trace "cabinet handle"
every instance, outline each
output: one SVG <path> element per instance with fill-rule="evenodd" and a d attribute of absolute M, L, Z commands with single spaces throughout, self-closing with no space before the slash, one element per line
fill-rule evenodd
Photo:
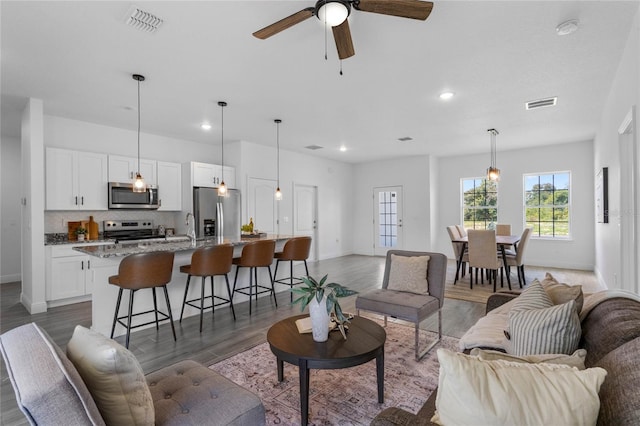
<path fill-rule="evenodd" d="M 81 270 L 84 270 L 84 261 L 81 261 Z"/>
<path fill-rule="evenodd" d="M 87 269 L 91 269 L 90 266 L 90 260 L 88 260 L 87 263 Z"/>
<path fill-rule="evenodd" d="M 81 204 L 84 205 L 84 196 L 81 196 Z"/>
<path fill-rule="evenodd" d="M 163 200 L 159 199 L 159 203 L 158 204 L 160 208 L 162 205 L 162 201 Z"/>
<path fill-rule="evenodd" d="M 78 198 L 79 197 L 75 196 L 75 205 L 78 205 Z"/>

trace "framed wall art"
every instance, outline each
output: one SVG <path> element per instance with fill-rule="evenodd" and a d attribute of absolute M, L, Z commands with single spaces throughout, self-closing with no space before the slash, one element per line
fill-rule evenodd
<path fill-rule="evenodd" d="M 609 223 L 608 198 L 608 167 L 604 167 L 596 173 L 595 188 L 596 214 L 596 219 L 598 223 Z"/>

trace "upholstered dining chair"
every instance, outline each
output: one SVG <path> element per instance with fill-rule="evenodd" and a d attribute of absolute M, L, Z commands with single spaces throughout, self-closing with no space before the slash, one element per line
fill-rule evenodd
<path fill-rule="evenodd" d="M 496 235 L 505 236 L 507 236 L 511 235 L 511 225 L 509 224 L 497 224 L 496 223 L 495 228 Z"/>
<path fill-rule="evenodd" d="M 489 277 L 493 279 L 494 288 L 493 291 L 496 292 L 497 274 L 499 269 L 501 272 L 501 287 L 503 283 L 503 277 L 502 272 L 503 264 L 502 257 L 498 255 L 496 249 L 497 245 L 496 238 L 496 234 L 494 230 L 468 230 L 468 237 L 469 264 L 470 272 L 470 288 L 473 289 L 473 267 L 476 271 L 476 285 L 479 273 L 482 278 L 482 268 L 490 271 Z M 511 289 L 509 284 L 509 291 Z"/>
<path fill-rule="evenodd" d="M 506 253 L 507 273 L 510 273 L 510 267 L 515 266 L 517 270 L 518 277 L 518 281 L 521 289 L 526 284 L 526 280 L 524 270 L 524 261 L 525 255 L 527 248 L 528 242 L 532 232 L 533 228 L 525 228 L 523 231 L 515 253 L 512 252 Z"/>
<path fill-rule="evenodd" d="M 457 281 L 459 276 L 459 271 L 462 270 L 462 276 L 464 277 L 466 273 L 466 265 L 468 262 L 468 253 L 465 249 L 466 244 L 454 241 L 460 238 L 460 235 L 457 226 L 453 225 L 454 226 L 447 226 L 447 231 L 450 237 L 456 262 L 456 272 L 454 281 L 454 285 Z M 461 263 L 460 256 L 463 250 L 464 251 Z"/>
<path fill-rule="evenodd" d="M 415 331 L 415 358 L 417 362 L 439 342 L 442 334 L 442 316 L 441 311 L 444 301 L 444 293 L 447 264 L 447 257 L 441 253 L 389 250 L 387 253 L 383 280 L 381 288 L 357 295 L 355 304 L 358 316 L 362 310 L 378 313 L 384 315 L 384 325 L 386 326 L 388 316 L 414 323 Z M 438 314 L 438 338 L 423 350 L 419 350 L 419 326 L 421 322 L 434 314 Z"/>
<path fill-rule="evenodd" d="M 460 236 L 465 237 L 468 235 L 466 228 L 462 225 L 455 225 L 455 226 L 457 229 Z"/>

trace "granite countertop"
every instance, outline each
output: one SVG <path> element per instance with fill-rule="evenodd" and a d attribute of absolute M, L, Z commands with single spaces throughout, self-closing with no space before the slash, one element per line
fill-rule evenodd
<path fill-rule="evenodd" d="M 82 246 L 74 247 L 74 250 L 93 256 L 102 258 L 121 257 L 132 254 L 159 251 L 170 251 L 175 252 L 193 250 L 205 246 L 210 246 L 219 244 L 218 239 L 200 239 L 196 241 L 194 246 L 188 239 L 182 239 L 171 241 L 157 241 L 130 243 L 107 244 L 107 245 Z M 241 238 L 241 240 L 233 240 L 225 239 L 222 243 L 230 243 L 236 246 L 240 246 L 254 241 L 263 240 L 274 240 L 278 241 L 290 239 L 294 236 L 287 235 L 280 235 L 270 234 L 259 238 Z"/>
<path fill-rule="evenodd" d="M 75 240 L 69 240 L 67 233 L 45 233 L 45 246 L 56 245 L 69 245 L 71 244 L 78 245 L 102 243 L 114 243 L 116 239 L 110 238 L 104 238 L 101 232 L 98 239 L 81 241 Z"/>

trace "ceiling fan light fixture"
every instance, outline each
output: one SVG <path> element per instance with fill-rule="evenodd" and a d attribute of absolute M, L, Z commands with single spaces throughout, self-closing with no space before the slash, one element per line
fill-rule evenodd
<path fill-rule="evenodd" d="M 338 26 L 346 20 L 350 13 L 350 6 L 347 1 L 337 0 L 319 0 L 316 4 L 317 16 L 320 21 L 332 27 Z"/>

